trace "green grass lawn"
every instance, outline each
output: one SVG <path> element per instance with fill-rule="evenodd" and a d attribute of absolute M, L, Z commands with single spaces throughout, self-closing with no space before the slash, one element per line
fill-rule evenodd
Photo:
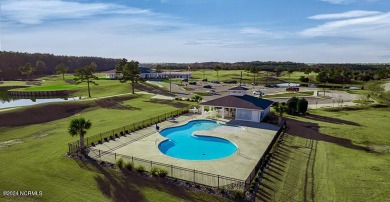
<path fill-rule="evenodd" d="M 218 72 L 218 76 L 217 77 L 217 72 L 213 70 L 205 70 L 204 73 L 202 69 L 197 71 L 192 71 L 192 80 L 200 81 L 204 78 L 207 78 L 209 82 L 210 81 L 215 80 L 220 81 L 224 81 L 235 80 L 239 83 L 241 76 L 241 71 L 242 73 L 242 79 L 243 77 L 242 83 L 252 83 L 253 81 L 253 74 L 247 72 L 243 70 L 221 70 Z M 255 80 L 256 82 L 260 82 L 262 77 L 263 77 L 268 73 L 264 72 L 259 72 L 259 73 Z"/>
<path fill-rule="evenodd" d="M 186 200 L 201 201 L 226 201 L 222 199 L 198 192 L 187 191 L 181 188 L 173 187 L 134 177 L 126 178 L 121 174 L 108 169 L 99 170 L 90 165 L 86 165 L 64 156 L 67 151 L 67 143 L 79 139 L 71 136 L 67 133 L 67 127 L 71 119 L 77 117 L 83 117 L 92 120 L 93 125 L 86 136 L 92 135 L 125 125 L 176 109 L 175 107 L 169 105 L 150 102 L 150 96 L 143 95 L 123 102 L 122 105 L 133 107 L 128 110 L 121 110 L 106 106 L 92 105 L 94 106 L 77 113 L 70 117 L 43 123 L 14 127 L 0 127 L 0 165 L 1 169 L 0 176 L 0 190 L 34 190 L 43 192 L 43 197 L 6 197 L 0 196 L 0 201 L 109 201 L 119 201 L 135 199 L 139 201 L 182 201 Z M 58 112 L 42 109 L 42 116 Z M 52 104 L 33 106 L 36 107 L 49 106 Z M 14 145 L 9 142 L 20 142 Z M 16 109 L 20 112 L 25 109 Z M 91 100 L 86 102 L 96 102 Z M 5 146 L 7 140 L 9 144 Z"/>
<path fill-rule="evenodd" d="M 276 94 L 270 95 L 266 95 L 262 97 L 264 98 L 269 98 L 286 97 L 292 97 L 297 96 L 295 97 L 304 96 L 312 96 L 314 93 L 314 91 L 306 91 L 302 92 L 297 92 L 295 93 L 291 92 Z"/>
<path fill-rule="evenodd" d="M 389 108 L 375 109 L 352 111 L 328 112 L 321 110 L 309 111 L 316 116 L 333 118 L 333 121 L 323 121 L 299 117 L 292 117 L 301 122 L 318 124 L 320 133 L 328 135 L 327 139 L 306 138 L 294 135 L 288 135 L 285 141 L 277 150 L 277 154 L 274 163 L 267 172 L 257 199 L 260 200 L 264 199 L 278 201 L 387 201 L 390 197 L 390 138 L 389 133 L 390 107 Z M 339 123 L 333 122 L 339 120 Z"/>
<path fill-rule="evenodd" d="M 301 76 L 308 77 L 311 81 L 312 83 L 317 81 L 316 80 L 317 73 L 313 72 L 312 72 L 309 74 L 304 74 L 304 72 L 292 72 L 289 77 L 287 70 L 286 72 L 285 70 L 284 72 L 282 72 L 279 78 L 288 81 L 286 82 L 291 82 L 300 83 L 299 79 Z"/>

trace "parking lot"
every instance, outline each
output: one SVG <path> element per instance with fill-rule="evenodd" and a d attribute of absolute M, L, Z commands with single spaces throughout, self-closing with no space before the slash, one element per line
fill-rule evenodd
<path fill-rule="evenodd" d="M 196 85 L 191 85 L 186 82 L 176 82 L 172 84 L 172 93 L 176 94 L 178 97 L 189 98 L 193 97 L 197 93 L 202 93 L 203 101 L 207 101 L 211 100 L 228 95 L 229 95 L 228 89 L 236 86 L 239 84 L 217 84 L 209 82 L 197 82 Z M 309 103 L 309 107 L 311 108 L 330 107 L 342 105 L 356 105 L 351 101 L 359 99 L 358 95 L 349 93 L 345 91 L 327 90 L 323 98 L 323 89 L 318 88 L 299 87 L 299 92 L 312 91 L 318 91 L 320 96 L 305 96 Z M 261 90 L 266 95 L 270 95 L 286 93 L 286 88 L 282 87 L 278 88 L 270 88 L 263 85 L 256 86 L 248 85 L 249 84 L 242 86 L 248 88 L 247 95 L 253 95 L 253 91 Z M 277 102 L 286 102 L 290 97 L 278 97 L 274 98 L 266 98 Z M 206 93 L 211 90 L 215 90 L 216 94 Z M 204 88 L 205 85 L 209 85 L 213 88 Z M 165 84 L 169 90 L 169 84 Z M 258 97 L 258 95 L 254 95 L 254 96 Z"/>

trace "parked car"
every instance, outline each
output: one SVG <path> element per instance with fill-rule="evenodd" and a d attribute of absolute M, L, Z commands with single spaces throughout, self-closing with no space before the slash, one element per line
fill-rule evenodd
<path fill-rule="evenodd" d="M 207 92 L 207 93 L 215 95 L 216 93 L 216 91 L 214 90 L 210 90 L 208 91 Z"/>
<path fill-rule="evenodd" d="M 299 91 L 299 88 L 297 87 L 290 87 L 286 88 L 286 91 L 290 91 L 297 92 Z"/>
<path fill-rule="evenodd" d="M 188 79 L 184 79 L 181 81 L 185 82 L 188 82 Z"/>
<path fill-rule="evenodd" d="M 195 82 L 189 82 L 189 85 L 196 85 L 198 83 L 194 81 Z"/>
<path fill-rule="evenodd" d="M 202 82 L 207 82 L 208 81 L 207 78 L 206 79 L 202 79 Z"/>
<path fill-rule="evenodd" d="M 230 84 L 237 84 L 237 81 L 235 80 L 230 80 L 223 83 Z"/>
<path fill-rule="evenodd" d="M 203 86 L 203 88 L 212 88 L 212 86 L 210 85 L 207 85 Z"/>
<path fill-rule="evenodd" d="M 264 92 L 260 91 L 261 90 L 259 90 L 253 91 L 253 94 L 256 95 L 264 95 Z"/>
<path fill-rule="evenodd" d="M 217 84 L 221 84 L 220 83 L 219 81 L 211 81 L 211 83 Z"/>

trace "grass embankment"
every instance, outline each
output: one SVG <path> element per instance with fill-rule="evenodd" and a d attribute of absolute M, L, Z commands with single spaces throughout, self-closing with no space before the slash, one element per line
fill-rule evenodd
<path fill-rule="evenodd" d="M 328 112 L 321 110 L 309 111 L 313 114 L 305 118 L 299 117 L 292 117 L 297 120 L 287 120 L 290 124 L 289 135 L 276 151 L 274 161 L 268 170 L 257 198 L 259 200 L 288 201 L 387 201 L 390 197 L 390 182 L 388 176 L 390 176 L 390 139 L 389 135 L 390 127 L 388 123 L 390 116 L 390 108 L 373 109 L 354 111 Z"/>
<path fill-rule="evenodd" d="M 163 104 L 150 99 L 150 96 L 142 95 L 120 100 L 107 99 L 98 101 L 93 100 L 71 103 L 76 105 L 79 103 L 90 104 L 90 107 L 80 110 L 66 110 L 61 113 L 68 113 L 62 118 L 49 121 L 39 118 L 51 114 L 58 115 L 58 111 L 52 109 L 52 104 L 39 105 L 15 110 L 11 112 L 0 112 L 1 120 L 16 114 L 18 119 L 38 119 L 32 124 L 23 124 L 19 126 L 0 126 L 0 169 L 0 190 L 25 190 L 42 191 L 43 197 L 8 197 L 0 196 L 0 201 L 121 201 L 181 201 L 185 200 L 202 201 L 224 200 L 203 193 L 186 191 L 185 189 L 174 187 L 135 177 L 125 177 L 121 174 L 108 169 L 85 164 L 66 157 L 67 143 L 79 139 L 71 136 L 66 131 L 71 118 L 82 117 L 92 120 L 93 125 L 86 136 L 94 135 L 98 133 L 135 122 L 183 107 L 177 102 Z M 28 109 L 34 109 L 34 113 L 29 113 Z"/>
<path fill-rule="evenodd" d="M 71 81 L 74 78 L 73 75 L 66 75 L 64 80 L 62 79 L 62 75 L 55 75 L 51 76 L 48 76 L 40 78 L 41 82 L 36 82 L 40 85 L 32 85 L 28 87 L 15 89 L 15 90 L 28 91 L 47 91 L 64 90 L 68 90 L 72 91 L 72 96 L 77 96 L 86 97 L 88 96 L 87 85 L 86 83 L 75 84 L 74 82 L 68 83 L 65 80 Z M 95 97 L 100 97 L 116 95 L 121 94 L 131 93 L 131 83 L 120 83 L 119 80 L 106 80 L 101 79 L 95 81 L 98 85 L 90 84 L 91 92 L 91 96 L 97 98 Z M 8 81 L 0 86 L 6 86 L 4 85 L 13 86 L 17 84 L 21 86 L 26 84 L 26 82 L 18 82 Z"/>
<path fill-rule="evenodd" d="M 263 98 L 270 98 L 287 97 L 292 97 L 296 96 L 294 97 L 307 96 L 312 96 L 314 93 L 314 91 L 305 91 L 303 92 L 297 92 L 295 93 L 291 92 L 283 93 L 268 95 L 263 96 Z"/>

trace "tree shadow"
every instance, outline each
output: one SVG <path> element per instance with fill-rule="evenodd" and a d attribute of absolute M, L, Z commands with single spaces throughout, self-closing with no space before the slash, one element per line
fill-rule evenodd
<path fill-rule="evenodd" d="M 365 151 L 368 151 L 366 147 L 361 146 L 353 144 L 351 140 L 345 138 L 341 138 L 327 135 L 319 132 L 319 125 L 315 123 L 307 122 L 300 121 L 292 119 L 287 119 L 288 129 L 287 133 L 294 136 L 302 137 L 308 139 L 317 140 L 332 143 L 348 148 Z"/>
<path fill-rule="evenodd" d="M 159 191 L 164 192 L 177 197 L 185 201 L 205 201 L 201 197 L 196 194 L 190 194 L 185 188 L 161 182 L 157 179 L 152 177 L 146 176 L 142 176 L 136 173 L 130 173 L 126 171 L 115 170 L 111 168 L 103 166 L 97 163 L 92 163 L 79 160 L 75 159 L 76 163 L 82 168 L 92 172 L 96 172 L 98 174 L 94 177 L 99 189 L 103 195 L 109 198 L 114 201 L 147 201 L 147 200 L 142 192 L 145 188 L 158 190 Z M 212 198 L 215 201 L 222 201 L 222 199 L 216 196 Z"/>
<path fill-rule="evenodd" d="M 323 116 L 312 114 L 307 114 L 303 117 L 305 118 L 313 120 L 318 121 L 326 122 L 336 124 L 343 124 L 357 126 L 362 126 L 358 123 L 354 122 L 340 119 L 336 118 L 334 118 Z"/>

